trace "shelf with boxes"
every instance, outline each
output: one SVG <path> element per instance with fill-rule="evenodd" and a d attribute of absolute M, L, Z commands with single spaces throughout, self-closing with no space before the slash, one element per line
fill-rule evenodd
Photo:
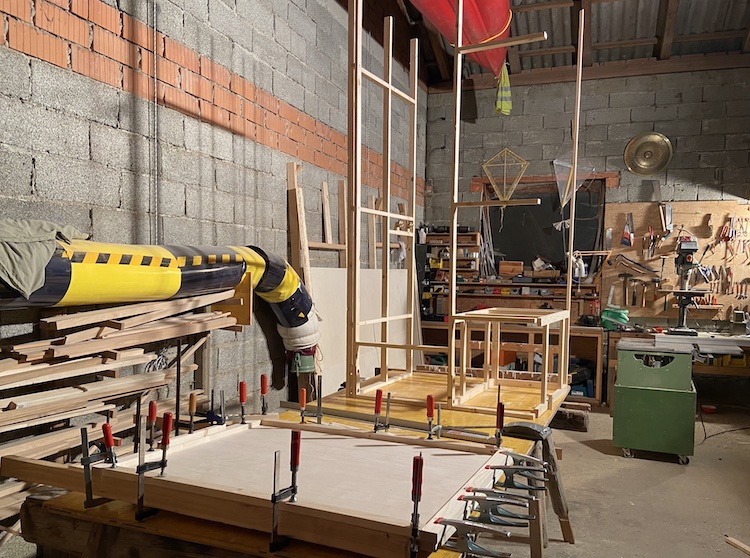
<path fill-rule="evenodd" d="M 485 307 L 565 309 L 566 280 L 559 270 L 533 270 L 521 261 L 501 261 L 497 263 L 496 275 L 489 277 L 482 276 L 480 272 L 481 235 L 477 231 L 457 234 L 457 245 L 458 251 L 456 277 L 457 311 L 462 312 Z M 424 261 L 417 264 L 424 266 L 424 277 L 422 281 L 422 319 L 439 322 L 448 314 L 450 269 L 449 248 L 450 234 L 428 233 L 425 238 L 426 255 Z M 574 287 L 571 318 L 574 322 L 582 315 L 599 315 L 599 280 Z"/>

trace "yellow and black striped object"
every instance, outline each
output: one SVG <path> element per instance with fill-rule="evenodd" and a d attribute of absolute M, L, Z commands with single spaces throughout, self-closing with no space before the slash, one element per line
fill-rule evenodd
<path fill-rule="evenodd" d="M 307 323 L 313 308 L 313 303 L 298 275 L 285 260 L 252 246 L 201 247 L 111 244 L 76 239 L 69 243 L 58 240 L 58 247 L 45 268 L 45 284 L 26 299 L 8 288 L 0 289 L 0 308 L 55 307 L 167 300 L 216 292 L 233 288 L 239 285 L 246 273 L 250 273 L 253 288 L 258 295 L 269 303 L 280 325 L 286 328 L 296 328 Z"/>

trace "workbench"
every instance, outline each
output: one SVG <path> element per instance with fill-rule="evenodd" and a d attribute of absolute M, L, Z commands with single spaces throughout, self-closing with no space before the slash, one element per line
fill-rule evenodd
<path fill-rule="evenodd" d="M 22 511 L 22 529 L 27 540 L 42 545 L 45 550 L 55 550 L 62 554 L 52 554 L 63 558 L 87 555 L 126 558 L 135 554 L 143 558 L 189 558 L 201 556 L 225 556 L 232 558 L 271 557 L 268 550 L 269 534 L 163 510 L 142 523 L 134 521 L 135 505 L 117 500 L 92 509 L 83 509 L 83 495 L 73 492 L 45 502 L 27 501 Z M 340 557 L 362 558 L 361 554 L 340 551 L 314 544 L 293 541 L 284 550 L 273 555 L 288 558 L 336 558 Z M 366 401 L 347 399 L 342 392 L 323 399 L 323 409 L 348 410 L 349 414 L 372 416 L 372 410 Z M 468 426 L 487 423 L 486 415 L 457 410 L 447 410 L 442 412 L 445 424 Z M 406 404 L 394 404 L 391 409 L 391 417 L 424 423 L 424 412 Z M 528 453 L 532 448 L 532 442 L 504 437 L 503 447 L 519 453 Z M 533 421 L 541 424 L 548 424 L 564 399 L 563 395 L 553 401 L 553 407 Z M 324 423 L 358 424 L 364 428 L 368 427 L 352 419 L 332 417 L 326 413 Z M 280 417 L 292 421 L 299 417 L 299 412 L 289 411 Z M 440 550 L 431 557 L 456 557 L 456 553 Z M 107 548 L 108 541 L 116 541 L 111 550 Z M 476 429 L 491 434 L 493 429 Z"/>

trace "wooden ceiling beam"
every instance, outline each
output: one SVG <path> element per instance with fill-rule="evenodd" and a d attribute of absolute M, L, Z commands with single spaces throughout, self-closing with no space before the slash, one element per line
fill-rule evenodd
<path fill-rule="evenodd" d="M 750 27 L 746 30 L 746 34 L 743 42 L 742 53 L 746 53 L 750 52 Z"/>
<path fill-rule="evenodd" d="M 508 62 L 510 66 L 510 73 L 515 74 L 521 73 L 522 69 L 520 58 L 520 54 L 517 46 L 512 46 L 507 49 Z"/>
<path fill-rule="evenodd" d="M 750 56 L 746 54 L 732 53 L 718 53 L 720 54 L 679 56 L 664 60 L 657 60 L 652 58 L 623 61 L 613 61 L 583 69 L 583 80 L 627 77 L 697 71 L 745 68 L 750 68 Z M 569 82 L 575 80 L 575 68 L 571 66 L 537 69 L 510 76 L 511 86 Z M 473 89 L 497 88 L 494 75 L 484 74 L 480 76 L 472 76 Z M 452 82 L 445 82 L 430 87 L 428 93 L 440 93 L 452 90 Z"/>
<path fill-rule="evenodd" d="M 665 60 L 670 58 L 672 53 L 672 47 L 675 35 L 679 5 L 679 0 L 660 0 L 656 31 L 657 44 L 655 46 L 655 56 L 660 60 Z"/>
<path fill-rule="evenodd" d="M 657 44 L 657 38 L 643 38 L 641 39 L 637 39 L 617 41 L 607 42 L 594 44 L 592 48 L 595 50 L 602 50 L 620 48 L 628 48 L 642 46 L 649 46 Z"/>
<path fill-rule="evenodd" d="M 450 80 L 452 73 L 452 63 L 449 58 L 443 47 L 440 33 L 436 29 L 428 20 L 423 18 L 422 23 L 425 29 L 442 80 Z"/>
<path fill-rule="evenodd" d="M 554 0 L 556 1 L 545 2 L 541 2 L 516 6 L 511 6 L 511 11 L 515 13 L 523 13 L 542 10 L 560 8 L 571 8 L 574 3 L 572 0 Z"/>
<path fill-rule="evenodd" d="M 518 57 L 530 57 L 550 55 L 573 53 L 575 52 L 575 47 L 571 46 L 563 46 L 559 47 L 554 47 L 534 49 L 523 50 L 518 52 Z"/>
<path fill-rule="evenodd" d="M 725 31 L 680 35 L 675 37 L 673 41 L 676 43 L 704 41 L 723 40 L 728 40 L 745 37 L 748 32 L 744 30 L 730 30 Z"/>

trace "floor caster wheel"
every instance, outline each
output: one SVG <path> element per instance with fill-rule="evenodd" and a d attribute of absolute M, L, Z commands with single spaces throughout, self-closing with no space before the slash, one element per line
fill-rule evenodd
<path fill-rule="evenodd" d="M 633 451 L 629 448 L 623 448 L 622 451 L 624 457 L 627 458 L 633 458 L 634 456 Z"/>
<path fill-rule="evenodd" d="M 690 461 L 689 457 L 688 456 L 680 455 L 679 457 L 678 455 L 678 460 L 679 464 L 684 465 L 688 465 Z"/>

